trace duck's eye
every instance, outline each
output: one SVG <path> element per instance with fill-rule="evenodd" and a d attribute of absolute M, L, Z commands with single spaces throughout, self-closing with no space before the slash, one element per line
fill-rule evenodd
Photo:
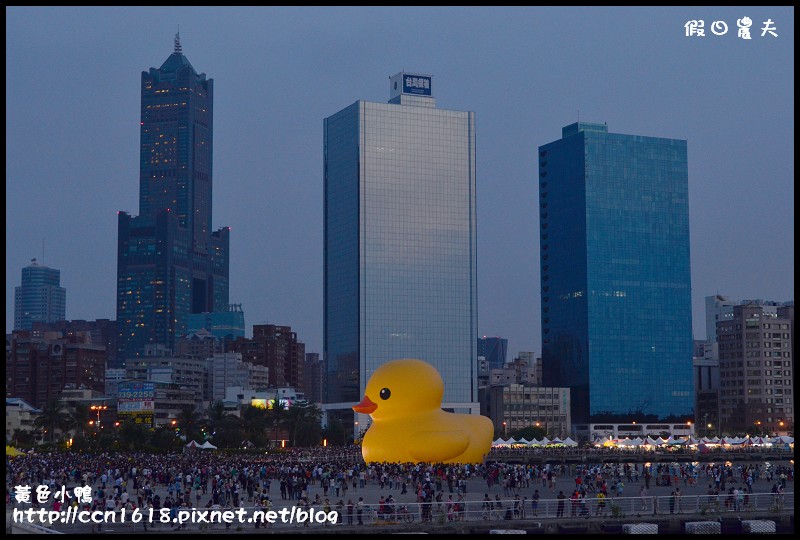
<path fill-rule="evenodd" d="M 381 399 L 386 400 L 391 396 L 391 392 L 388 388 L 384 388 L 380 391 L 379 395 Z"/>

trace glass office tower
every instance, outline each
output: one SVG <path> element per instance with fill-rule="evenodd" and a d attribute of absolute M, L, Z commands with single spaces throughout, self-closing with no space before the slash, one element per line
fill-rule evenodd
<path fill-rule="evenodd" d="M 14 330 L 31 330 L 34 322 L 52 323 L 65 320 L 66 290 L 60 286 L 60 270 L 47 267 L 37 263 L 36 259 L 32 259 L 31 264 L 21 270 L 21 285 L 15 288 Z"/>
<path fill-rule="evenodd" d="M 476 348 L 477 344 L 476 273 L 475 139 L 474 113 L 437 109 L 431 93 L 431 76 L 400 73 L 390 78 L 390 102 L 385 104 L 359 101 L 324 120 L 324 352 L 328 368 L 327 403 L 343 403 L 342 411 L 361 400 L 367 381 L 377 367 L 390 360 L 409 357 L 427 361 L 438 369 L 445 383 L 443 407 L 462 412 L 477 412 Z"/>
<path fill-rule="evenodd" d="M 542 325 L 544 386 L 571 387 L 573 422 L 608 421 L 611 415 L 654 414 L 661 418 L 672 415 L 691 420 L 693 407 L 691 295 L 690 284 L 687 141 L 610 133 L 605 124 L 577 123 L 563 128 L 561 139 L 539 147 L 539 183 Z"/>
<path fill-rule="evenodd" d="M 176 337 L 186 333 L 188 314 L 222 311 L 228 304 L 229 248 L 229 227 L 212 231 L 213 80 L 197 73 L 182 52 L 177 35 L 174 51 L 158 69 L 142 72 L 141 91 L 139 216 L 132 217 L 126 212 L 118 212 L 117 320 L 119 331 L 119 354 L 121 358 L 141 356 L 147 344 L 162 344 L 173 350 Z"/>

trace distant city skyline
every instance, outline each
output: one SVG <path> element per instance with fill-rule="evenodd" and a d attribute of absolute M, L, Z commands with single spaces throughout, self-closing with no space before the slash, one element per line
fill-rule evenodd
<path fill-rule="evenodd" d="M 794 251 L 794 7 L 524 7 L 520 8 L 362 7 L 33 7 L 7 6 L 6 160 L 7 332 L 13 330 L 13 298 L 21 270 L 32 258 L 61 272 L 61 285 L 69 291 L 66 319 L 115 319 L 117 211 L 137 213 L 140 134 L 140 74 L 170 55 L 179 24 L 184 55 L 215 81 L 213 228 L 231 227 L 230 302 L 242 304 L 248 336 L 254 324 L 290 325 L 310 353 L 323 351 L 323 184 L 321 130 L 323 119 L 357 99 L 385 102 L 387 78 L 401 69 L 434 75 L 438 100 L 451 109 L 475 111 L 477 142 L 476 173 L 478 334 L 507 338 L 510 357 L 521 351 L 541 352 L 537 147 L 557 138 L 562 127 L 578 119 L 609 124 L 617 132 L 688 140 L 693 338 L 705 339 L 704 299 L 711 294 L 785 302 L 793 299 Z M 736 19 L 752 18 L 751 41 L 736 37 Z M 686 36 L 685 23 L 705 19 L 706 37 Z M 726 21 L 731 30 L 722 37 L 707 30 L 715 20 Z M 777 36 L 760 31 L 766 20 L 773 21 Z"/>

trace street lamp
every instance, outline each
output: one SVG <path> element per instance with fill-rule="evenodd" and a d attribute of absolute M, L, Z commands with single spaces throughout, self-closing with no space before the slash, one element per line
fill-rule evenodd
<path fill-rule="evenodd" d="M 105 410 L 107 410 L 108 407 L 105 405 L 94 405 L 90 406 L 90 410 L 92 410 L 96 411 L 97 415 L 97 419 L 96 426 L 99 433 L 100 425 L 100 411 Z"/>
<path fill-rule="evenodd" d="M 506 421 L 504 421 L 502 422 L 503 428 L 503 437 L 505 440 L 506 436 L 506 425 L 507 425 Z"/>
<path fill-rule="evenodd" d="M 708 428 L 710 427 L 710 423 L 709 425 L 707 419 L 708 418 L 708 414 L 707 412 L 703 414 L 704 422 L 704 426 L 706 426 L 705 432 L 704 435 L 705 436 L 707 437 L 708 433 Z"/>
<path fill-rule="evenodd" d="M 354 443 L 358 443 L 357 442 L 359 438 L 359 433 L 358 428 L 359 422 L 356 420 L 354 423 L 355 428 L 354 429 Z"/>

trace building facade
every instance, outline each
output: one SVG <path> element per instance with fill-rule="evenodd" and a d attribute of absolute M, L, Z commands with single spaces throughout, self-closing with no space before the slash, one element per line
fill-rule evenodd
<path fill-rule="evenodd" d="M 698 426 L 697 433 L 703 436 L 711 437 L 719 433 L 719 418 L 720 368 L 716 342 L 694 340 L 693 364 L 695 391 L 695 425 Z"/>
<path fill-rule="evenodd" d="M 306 353 L 304 377 L 304 393 L 308 401 L 312 403 L 322 403 L 324 400 L 326 386 L 327 374 L 325 363 L 320 357 L 319 353 Z"/>
<path fill-rule="evenodd" d="M 720 426 L 722 431 L 732 434 L 738 433 L 767 432 L 771 434 L 793 432 L 793 362 L 794 304 L 778 306 L 774 314 L 763 306 L 753 303 L 733 306 L 733 318 L 717 321 L 717 343 L 719 350 L 720 390 Z"/>
<path fill-rule="evenodd" d="M 654 414 L 660 418 L 674 417 L 693 418 L 692 330 L 690 282 L 687 141 L 681 140 L 609 133 L 606 124 L 576 123 L 562 129 L 562 138 L 538 148 L 539 183 L 541 295 L 544 385 L 571 387 L 573 422 L 603 421 L 617 415 Z"/>
<path fill-rule="evenodd" d="M 75 320 L 64 320 L 50 323 L 38 322 L 33 323 L 31 336 L 36 337 L 42 337 L 46 334 L 56 332 L 63 336 L 80 333 L 89 333 L 91 344 L 96 344 L 104 346 L 108 357 L 107 362 L 109 368 L 123 366 L 122 359 L 117 358 L 117 330 L 116 321 L 107 319 L 83 320 Z"/>
<path fill-rule="evenodd" d="M 204 410 L 208 404 L 211 392 L 209 385 L 209 361 L 204 359 L 173 357 L 149 356 L 129 360 L 126 364 L 126 382 L 138 381 L 168 385 L 173 385 L 190 393 L 192 397 L 192 406 L 199 410 Z"/>
<path fill-rule="evenodd" d="M 6 398 L 6 444 L 14 444 L 16 436 L 21 435 L 20 432 L 26 434 L 34 440 L 38 438 L 33 435 L 37 430 L 35 424 L 36 417 L 41 411 L 22 399 L 18 398 Z"/>
<path fill-rule="evenodd" d="M 21 270 L 21 285 L 15 288 L 14 326 L 14 330 L 31 330 L 34 322 L 49 323 L 66 320 L 66 289 L 60 286 L 60 270 L 47 267 L 37 263 L 36 259 L 32 259 L 31 264 Z"/>
<path fill-rule="evenodd" d="M 489 337 L 485 336 L 482 338 L 478 338 L 477 347 L 477 352 L 478 356 L 482 356 L 489 362 L 489 369 L 502 369 L 507 361 L 507 354 L 508 340 L 500 337 Z"/>
<path fill-rule="evenodd" d="M 176 35 L 175 50 L 161 66 L 142 73 L 141 90 L 139 214 L 134 218 L 126 212 L 118 212 L 117 314 L 119 329 L 118 348 L 123 359 L 143 356 L 146 344 L 162 344 L 174 350 L 175 338 L 186 333 L 189 314 L 222 311 L 228 304 L 229 248 L 229 227 L 212 232 L 213 81 L 203 73 L 198 74 L 183 54 Z"/>
<path fill-rule="evenodd" d="M 253 325 L 253 339 L 240 338 L 229 344 L 229 352 L 237 352 L 241 354 L 243 360 L 257 365 L 266 366 L 269 370 L 269 387 L 293 387 L 302 392 L 304 386 L 305 344 L 297 339 L 297 333 L 292 331 L 291 326 L 267 325 Z"/>
<path fill-rule="evenodd" d="M 48 402 L 59 400 L 66 389 L 87 389 L 102 395 L 105 390 L 106 351 L 103 346 L 91 343 L 84 334 L 80 333 L 63 337 L 32 337 L 26 332 L 15 333 L 6 335 L 6 396 L 19 398 L 38 408 L 44 407 Z"/>
<path fill-rule="evenodd" d="M 544 428 L 550 437 L 557 436 L 564 438 L 571 435 L 570 396 L 570 388 L 537 387 L 519 384 L 506 384 L 487 387 L 481 391 L 486 393 L 484 414 L 492 420 L 498 436 L 507 438 L 511 432 L 531 426 Z"/>
<path fill-rule="evenodd" d="M 263 391 L 269 387 L 268 368 L 262 365 L 255 365 L 250 362 L 244 362 L 240 353 L 224 353 L 213 355 L 208 361 L 209 385 L 211 394 L 210 399 L 212 403 L 225 400 L 226 388 L 235 387 L 256 391 Z"/>
<path fill-rule="evenodd" d="M 477 301 L 476 290 L 475 113 L 436 108 L 430 77 L 400 72 L 391 78 L 389 103 L 356 102 L 324 120 L 324 357 L 328 374 L 326 404 L 341 404 L 341 420 L 347 426 L 357 421 L 349 407 L 361 400 L 369 376 L 381 365 L 393 359 L 418 358 L 431 363 L 444 379 L 443 407 L 459 412 L 478 412 L 477 381 Z M 336 412 L 328 406 L 328 418 Z"/>

